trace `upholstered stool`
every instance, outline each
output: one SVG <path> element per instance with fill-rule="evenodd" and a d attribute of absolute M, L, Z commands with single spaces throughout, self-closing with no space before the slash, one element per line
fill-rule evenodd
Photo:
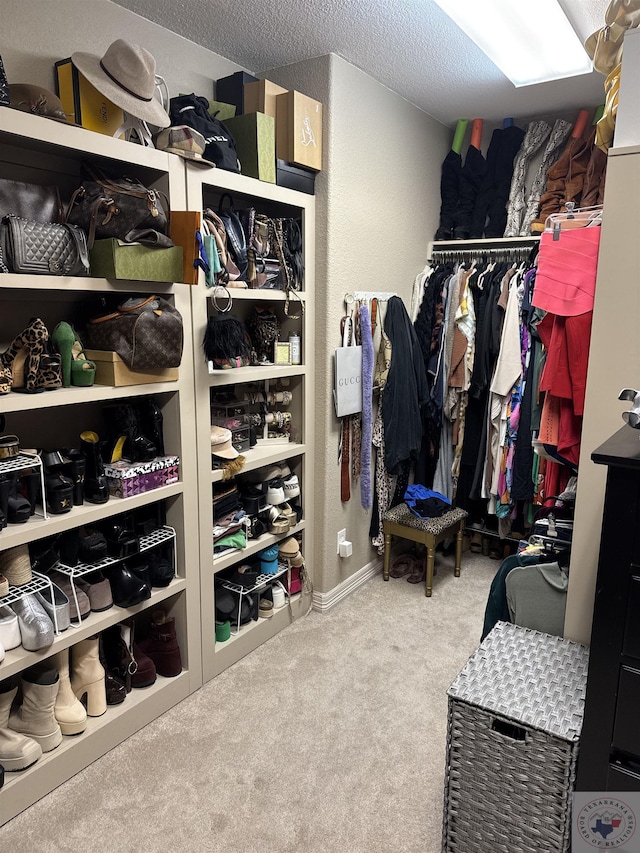
<path fill-rule="evenodd" d="M 427 549 L 425 585 L 425 595 L 429 598 L 432 594 L 432 585 L 436 545 L 442 541 L 455 535 L 456 541 L 454 576 L 460 577 L 463 529 L 468 513 L 462 509 L 454 508 L 437 518 L 423 519 L 413 514 L 404 502 L 383 514 L 384 555 L 383 579 L 388 582 L 391 556 L 391 541 L 393 536 L 424 544 Z"/>

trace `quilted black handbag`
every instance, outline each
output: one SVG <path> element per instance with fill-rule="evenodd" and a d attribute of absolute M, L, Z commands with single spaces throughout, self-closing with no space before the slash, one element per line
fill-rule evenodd
<path fill-rule="evenodd" d="M 173 243 L 168 236 L 169 230 L 169 205 L 166 196 L 159 191 L 145 187 L 140 181 L 127 177 L 112 177 L 87 163 L 83 163 L 83 173 L 88 176 L 74 193 L 66 211 L 66 223 L 78 225 L 88 234 L 89 247 L 92 247 L 95 239 L 117 238 L 125 242 L 136 242 L 159 247 L 172 247 Z"/>
<path fill-rule="evenodd" d="M 84 337 L 85 345 L 89 348 L 116 352 L 131 370 L 138 371 L 179 367 L 183 349 L 183 322 L 179 311 L 162 297 L 153 295 L 146 298 L 133 298 L 122 304 L 114 312 L 90 319 Z"/>
<path fill-rule="evenodd" d="M 2 218 L 0 229 L 0 257 L 4 259 L 5 272 L 74 276 L 89 275 L 89 259 L 85 233 L 77 226 L 38 222 L 10 214 Z"/>

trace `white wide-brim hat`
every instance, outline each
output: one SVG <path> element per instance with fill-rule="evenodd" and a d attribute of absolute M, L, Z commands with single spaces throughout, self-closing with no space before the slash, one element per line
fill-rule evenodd
<path fill-rule="evenodd" d="M 83 52 L 75 52 L 71 58 L 75 67 L 97 90 L 129 115 L 161 128 L 169 126 L 171 122 L 167 113 L 158 100 L 154 96 L 156 84 L 155 74 L 156 64 L 154 57 L 143 47 L 118 39 L 109 46 L 102 58 Z"/>

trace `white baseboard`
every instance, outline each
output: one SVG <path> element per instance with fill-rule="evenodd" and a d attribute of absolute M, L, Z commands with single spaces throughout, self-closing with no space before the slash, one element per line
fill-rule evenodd
<path fill-rule="evenodd" d="M 382 571 L 383 567 L 383 557 L 379 556 L 364 566 L 336 587 L 329 591 L 324 593 L 313 591 L 312 609 L 319 612 L 324 612 L 330 609 L 365 583 L 371 578 Z"/>

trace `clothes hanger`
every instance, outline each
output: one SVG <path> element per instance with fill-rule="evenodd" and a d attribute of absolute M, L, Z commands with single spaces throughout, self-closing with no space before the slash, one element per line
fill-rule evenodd
<path fill-rule="evenodd" d="M 551 214 L 546 218 L 544 228 L 545 232 L 552 232 L 555 239 L 559 239 L 560 231 L 593 226 L 599 226 L 602 221 L 603 205 L 598 205 L 581 208 L 576 208 L 574 202 L 566 202 L 564 212 Z"/>

